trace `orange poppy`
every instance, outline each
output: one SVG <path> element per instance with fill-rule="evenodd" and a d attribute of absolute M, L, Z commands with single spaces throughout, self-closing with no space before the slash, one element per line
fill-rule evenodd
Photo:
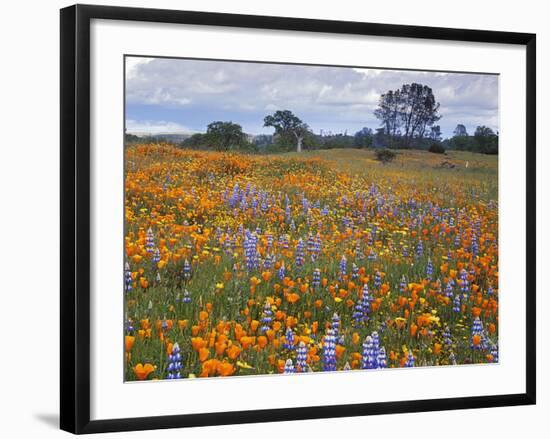
<path fill-rule="evenodd" d="M 125 348 L 126 352 L 130 352 L 133 346 L 135 339 L 135 337 L 133 336 L 126 335 L 125 338 Z"/>
<path fill-rule="evenodd" d="M 143 380 L 147 379 L 150 374 L 155 370 L 155 368 L 152 364 L 148 363 L 144 365 L 140 363 L 138 363 L 133 369 L 135 375 L 138 380 Z"/>

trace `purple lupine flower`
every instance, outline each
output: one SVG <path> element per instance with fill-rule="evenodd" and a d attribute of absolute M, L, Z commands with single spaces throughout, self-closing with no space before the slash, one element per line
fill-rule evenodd
<path fill-rule="evenodd" d="M 449 280 L 446 285 L 445 292 L 446 297 L 450 297 L 449 298 L 453 297 L 453 286 L 450 280 Z"/>
<path fill-rule="evenodd" d="M 284 262 L 282 262 L 280 267 L 278 271 L 278 275 L 280 280 L 284 280 L 286 274 L 285 270 L 285 266 Z"/>
<path fill-rule="evenodd" d="M 257 235 L 252 234 L 247 231 L 243 245 L 244 249 L 244 253 L 247 269 L 248 271 L 252 271 L 258 266 L 257 249 Z"/>
<path fill-rule="evenodd" d="M 271 254 L 267 254 L 264 260 L 263 267 L 264 265 L 264 269 L 268 270 L 272 268 L 274 261 L 274 256 Z"/>
<path fill-rule="evenodd" d="M 260 331 L 263 333 L 270 329 L 273 314 L 270 303 L 266 300 L 265 304 L 264 305 L 261 321 L 262 327 L 261 325 Z"/>
<path fill-rule="evenodd" d="M 341 277 L 344 277 L 346 275 L 347 269 L 347 260 L 344 254 L 342 257 L 339 264 L 340 269 L 340 273 Z"/>
<path fill-rule="evenodd" d="M 414 367 L 415 365 L 415 358 L 413 355 L 411 350 L 408 350 L 407 360 L 406 360 L 404 368 L 405 367 Z"/>
<path fill-rule="evenodd" d="M 153 256 L 152 260 L 154 264 L 157 264 L 161 259 L 161 257 L 160 252 L 158 248 L 155 248 L 153 254 Z"/>
<path fill-rule="evenodd" d="M 462 269 L 460 273 L 460 279 L 461 291 L 464 295 L 465 294 L 469 291 L 469 287 L 468 274 L 466 270 L 464 269 Z"/>
<path fill-rule="evenodd" d="M 416 247 L 416 255 L 417 257 L 421 257 L 423 254 L 423 244 L 421 240 L 419 240 Z"/>
<path fill-rule="evenodd" d="M 387 366 L 387 360 L 385 348 L 384 346 L 380 347 L 377 360 L 378 364 L 378 368 L 386 368 Z"/>
<path fill-rule="evenodd" d="M 479 336 L 481 339 L 483 336 L 483 325 L 480 318 L 476 317 L 473 322 L 471 330 L 471 348 L 475 350 L 481 350 L 482 348 L 482 343 L 480 342 L 479 344 L 475 345 L 473 341 L 474 337 L 475 336 Z"/>
<path fill-rule="evenodd" d="M 478 254 L 479 248 L 477 236 L 475 233 L 472 235 L 471 250 L 471 251 L 474 256 Z"/>
<path fill-rule="evenodd" d="M 341 320 L 337 313 L 335 312 L 332 317 L 331 325 L 331 329 L 335 332 L 334 333 L 335 338 L 337 338 L 339 334 L 339 332 Z"/>
<path fill-rule="evenodd" d="M 183 295 L 182 302 L 185 304 L 187 304 L 191 302 L 191 299 L 189 291 L 186 289 L 185 288 Z"/>
<path fill-rule="evenodd" d="M 299 239 L 296 248 L 295 260 L 295 264 L 298 268 L 303 266 L 305 262 L 304 253 L 304 244 L 302 240 L 303 239 Z"/>
<path fill-rule="evenodd" d="M 230 255 L 232 254 L 231 247 L 230 239 L 228 234 L 225 234 L 223 239 L 222 246 L 226 254 Z"/>
<path fill-rule="evenodd" d="M 151 228 L 149 227 L 146 233 L 146 242 L 145 246 L 147 253 L 152 254 L 154 251 L 155 244 L 154 243 L 154 234 Z"/>
<path fill-rule="evenodd" d="M 128 334 L 133 334 L 133 333 L 135 329 L 133 325 L 133 320 L 131 319 L 127 319 L 126 324 L 126 330 Z"/>
<path fill-rule="evenodd" d="M 492 344 L 491 348 L 491 352 L 490 352 L 493 358 L 492 360 L 494 363 L 498 363 L 499 361 L 499 354 L 498 347 L 496 344 Z"/>
<path fill-rule="evenodd" d="M 168 356 L 167 363 L 167 367 L 166 369 L 168 373 L 167 379 L 177 379 L 181 378 L 182 360 L 181 351 L 178 343 L 175 343 L 172 348 L 172 352 Z"/>
<path fill-rule="evenodd" d="M 380 340 L 378 332 L 374 331 L 371 335 L 373 342 L 374 349 L 377 354 L 380 348 Z"/>
<path fill-rule="evenodd" d="M 460 312 L 461 310 L 461 300 L 460 295 L 457 294 L 454 298 L 453 301 L 453 312 Z"/>
<path fill-rule="evenodd" d="M 352 279 L 357 279 L 359 276 L 359 269 L 355 263 L 352 263 Z"/>
<path fill-rule="evenodd" d="M 461 233 L 460 231 L 456 234 L 454 242 L 455 247 L 459 247 L 461 244 Z"/>
<path fill-rule="evenodd" d="M 444 344 L 448 346 L 452 345 L 452 337 L 450 329 L 448 326 L 446 326 L 443 333 L 443 340 Z"/>
<path fill-rule="evenodd" d="M 288 350 L 293 350 L 295 349 L 294 342 L 295 340 L 294 333 L 290 327 L 286 329 L 285 337 L 285 341 L 283 345 L 284 348 Z"/>
<path fill-rule="evenodd" d="M 375 348 L 374 342 L 372 336 L 368 335 L 365 339 L 362 346 L 362 352 L 361 369 L 375 369 L 377 364 L 378 352 Z"/>
<path fill-rule="evenodd" d="M 432 280 L 433 270 L 433 265 L 430 257 L 428 260 L 426 270 L 426 275 L 428 280 Z"/>
<path fill-rule="evenodd" d="M 313 251 L 311 255 L 312 262 L 313 261 L 315 261 L 319 255 L 321 251 L 321 237 L 319 233 L 316 234 Z"/>
<path fill-rule="evenodd" d="M 286 360 L 284 367 L 284 374 L 292 374 L 296 372 L 292 360 L 290 358 Z"/>
<path fill-rule="evenodd" d="M 126 292 L 130 292 L 133 289 L 132 284 L 132 276 L 129 264 L 128 262 L 125 263 L 124 278 L 124 283 Z"/>
<path fill-rule="evenodd" d="M 238 204 L 240 196 L 239 185 L 237 184 L 235 184 L 233 188 L 232 194 L 229 200 L 229 205 L 232 209 L 233 208 Z"/>
<path fill-rule="evenodd" d="M 323 371 L 336 371 L 336 337 L 333 329 L 328 329 L 324 338 L 323 347 Z"/>
<path fill-rule="evenodd" d="M 360 260 L 364 259 L 365 256 L 361 248 L 361 242 L 359 239 L 356 241 L 355 254 L 355 259 L 360 261 Z"/>
<path fill-rule="evenodd" d="M 296 351 L 297 356 L 296 357 L 296 363 L 299 372 L 305 372 L 307 369 L 307 348 L 304 342 L 302 341 L 301 340 Z"/>
<path fill-rule="evenodd" d="M 319 268 L 316 268 L 313 273 L 312 282 L 312 286 L 314 289 L 318 289 L 320 287 L 321 281 L 321 273 Z"/>
<path fill-rule="evenodd" d="M 369 316 L 371 308 L 371 303 L 372 299 L 369 293 L 368 285 L 365 284 L 362 291 L 362 295 L 354 307 L 354 311 L 352 315 L 352 318 L 356 326 L 359 326 L 369 320 Z"/>
<path fill-rule="evenodd" d="M 379 289 L 381 287 L 382 283 L 381 275 L 379 271 L 377 270 L 376 270 L 374 278 L 374 285 L 376 289 Z"/>
<path fill-rule="evenodd" d="M 185 259 L 183 267 L 183 276 L 184 280 L 189 280 L 191 276 L 191 266 L 188 260 L 186 259 Z"/>
<path fill-rule="evenodd" d="M 315 250 L 315 239 L 311 233 L 308 234 L 307 246 L 307 250 L 309 253 L 313 253 Z"/>

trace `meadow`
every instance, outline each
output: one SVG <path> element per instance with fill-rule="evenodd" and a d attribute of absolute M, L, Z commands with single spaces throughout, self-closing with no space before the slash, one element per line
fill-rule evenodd
<path fill-rule="evenodd" d="M 442 366 L 498 362 L 498 157 L 453 150 L 444 155 L 420 151 L 399 151 L 394 161 L 384 165 L 374 159 L 373 150 L 325 150 L 273 155 L 256 155 L 186 150 L 160 144 L 129 145 L 125 152 L 125 214 L 124 321 L 125 377 L 127 381 L 410 367 Z"/>

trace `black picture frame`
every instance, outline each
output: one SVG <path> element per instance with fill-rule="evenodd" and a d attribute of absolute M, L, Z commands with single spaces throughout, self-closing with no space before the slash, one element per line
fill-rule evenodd
<path fill-rule="evenodd" d="M 62 429 L 76 434 L 276 421 L 446 410 L 536 404 L 536 234 L 535 230 L 536 204 L 536 34 L 352 22 L 153 9 L 80 5 L 61 9 L 60 33 L 61 137 L 61 274 L 61 350 L 60 425 Z M 296 31 L 377 36 L 520 45 L 526 47 L 526 121 L 527 189 L 526 208 L 526 280 L 526 392 L 516 394 L 329 406 L 324 406 L 217 413 L 188 414 L 120 419 L 90 420 L 90 175 L 90 23 L 91 19 L 121 20 Z"/>

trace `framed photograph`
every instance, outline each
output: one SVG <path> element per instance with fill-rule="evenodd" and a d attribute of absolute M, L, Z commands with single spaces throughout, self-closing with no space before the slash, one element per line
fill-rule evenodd
<path fill-rule="evenodd" d="M 195 12 L 76 5 L 61 10 L 61 428 L 74 433 L 87 433 L 535 404 L 535 38 L 533 34 Z"/>

